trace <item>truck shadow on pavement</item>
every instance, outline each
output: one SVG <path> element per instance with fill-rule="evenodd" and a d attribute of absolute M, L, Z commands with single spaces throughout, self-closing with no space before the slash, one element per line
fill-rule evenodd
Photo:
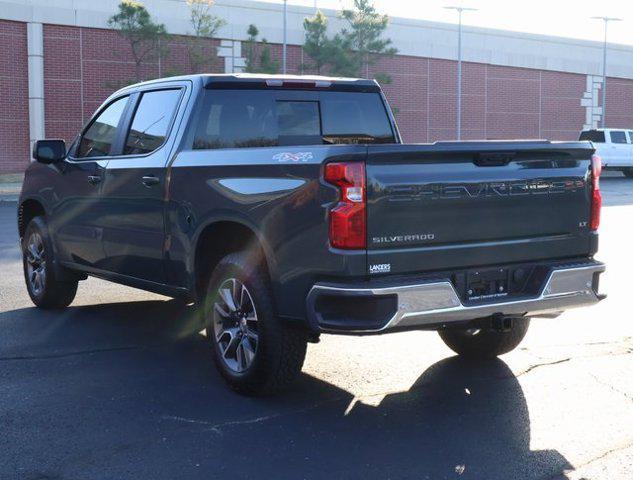
<path fill-rule="evenodd" d="M 0 422 L 3 432 L 0 441 L 0 478 L 118 479 L 231 478 L 295 479 L 300 478 L 532 479 L 551 478 L 572 466 L 555 450 L 530 451 L 530 421 L 527 403 L 518 380 L 502 360 L 479 363 L 465 362 L 456 357 L 443 359 L 428 368 L 408 391 L 387 394 L 375 407 L 318 378 L 304 374 L 293 391 L 278 397 L 258 399 L 242 397 L 228 390 L 215 370 L 204 338 L 187 325 L 188 308 L 175 301 L 148 301 L 77 307 L 58 312 L 44 312 L 29 308 L 0 313 L 0 327 L 4 333 L 0 347 Z"/>

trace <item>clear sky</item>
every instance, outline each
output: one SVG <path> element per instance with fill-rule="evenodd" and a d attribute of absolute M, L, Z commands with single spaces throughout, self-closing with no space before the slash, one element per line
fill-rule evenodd
<path fill-rule="evenodd" d="M 633 0 L 528 0 L 524 1 L 508 0 L 375 0 L 375 4 L 380 11 L 395 16 L 446 22 L 455 22 L 457 14 L 442 8 L 447 5 L 460 5 L 477 8 L 476 12 L 464 13 L 464 24 L 469 25 L 575 38 L 603 41 L 603 23 L 588 18 L 592 16 L 611 16 L 623 18 L 622 22 L 609 23 L 609 42 L 633 45 Z M 353 4 L 352 0 L 316 0 L 319 7 L 336 9 Z M 308 6 L 314 6 L 315 0 L 289 0 L 289 4 Z M 277 3 L 282 0 L 263 0 Z"/>

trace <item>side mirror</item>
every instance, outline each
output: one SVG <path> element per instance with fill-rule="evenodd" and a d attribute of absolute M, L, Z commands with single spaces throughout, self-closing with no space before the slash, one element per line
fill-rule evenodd
<path fill-rule="evenodd" d="M 44 164 L 50 164 L 58 162 L 62 160 L 66 157 L 66 146 L 64 140 L 58 139 L 51 139 L 49 140 L 39 140 L 34 143 L 32 155 L 35 160 Z"/>

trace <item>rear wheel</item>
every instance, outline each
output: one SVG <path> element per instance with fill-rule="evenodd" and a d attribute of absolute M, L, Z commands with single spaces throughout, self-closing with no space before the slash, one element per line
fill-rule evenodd
<path fill-rule="evenodd" d="M 622 170 L 622 173 L 628 178 L 633 178 L 633 168 L 626 168 Z"/>
<path fill-rule="evenodd" d="M 77 292 L 78 281 L 62 281 L 58 279 L 54 265 L 55 261 L 53 248 L 44 217 L 38 216 L 32 219 L 27 226 L 22 240 L 23 262 L 24 276 L 29 296 L 35 305 L 41 308 L 66 308 L 73 300 Z"/>
<path fill-rule="evenodd" d="M 240 393 L 252 395 L 262 395 L 275 393 L 288 387 L 300 373 L 306 353 L 307 339 L 305 332 L 286 325 L 275 315 L 270 288 L 265 274 L 261 269 L 250 264 L 248 253 L 233 253 L 221 260 L 213 272 L 208 283 L 204 309 L 205 328 L 207 337 L 211 344 L 217 368 L 229 385 Z"/>
<path fill-rule="evenodd" d="M 510 328 L 504 329 L 493 328 L 492 326 L 483 328 L 451 329 L 447 329 L 438 331 L 439 335 L 446 345 L 455 352 L 464 357 L 481 359 L 492 358 L 510 352 L 518 346 L 525 336 L 529 327 L 530 322 L 529 318 L 513 318 L 511 324 Z"/>

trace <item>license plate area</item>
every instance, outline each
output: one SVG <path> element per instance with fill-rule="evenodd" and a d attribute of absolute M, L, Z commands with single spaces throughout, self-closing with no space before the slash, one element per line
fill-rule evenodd
<path fill-rule="evenodd" d="M 474 303 L 491 301 L 508 297 L 529 296 L 537 295 L 549 269 L 543 265 L 519 265 L 467 270 L 462 272 L 454 273 L 452 280 L 455 288 L 464 303 Z"/>
<path fill-rule="evenodd" d="M 472 301 L 485 300 L 495 298 L 504 297 L 508 296 L 508 271 L 510 270 L 503 268 L 488 270 L 477 270 L 467 272 L 466 289 L 466 301 Z"/>

